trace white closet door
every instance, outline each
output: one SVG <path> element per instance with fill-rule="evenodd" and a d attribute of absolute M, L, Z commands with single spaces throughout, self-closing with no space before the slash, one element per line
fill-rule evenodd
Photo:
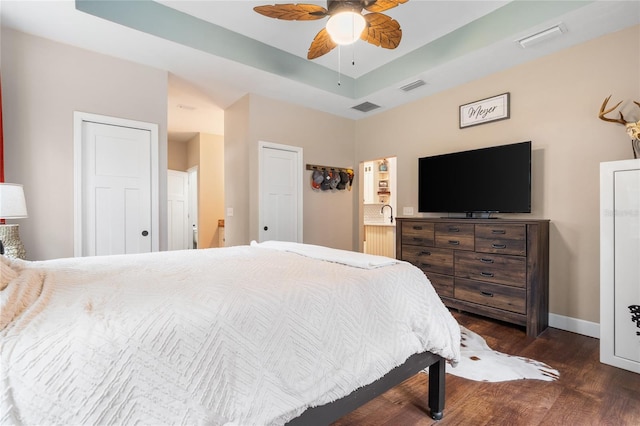
<path fill-rule="evenodd" d="M 302 219 L 302 193 L 301 189 L 302 153 L 302 148 L 264 142 L 260 142 L 259 171 L 260 175 L 259 190 L 259 241 L 275 240 L 280 241 L 302 242 Z"/>
<path fill-rule="evenodd" d="M 152 251 L 152 238 L 156 238 L 151 232 L 152 219 L 151 206 L 151 132 L 147 130 L 92 122 L 83 122 L 82 130 L 83 146 L 83 169 L 82 180 L 84 239 L 83 254 L 88 256 L 101 255 L 143 253 Z"/>
<path fill-rule="evenodd" d="M 640 373 L 640 318 L 637 313 L 640 308 L 640 160 L 601 163 L 601 310 L 600 314 L 601 332 L 601 362 Z"/>

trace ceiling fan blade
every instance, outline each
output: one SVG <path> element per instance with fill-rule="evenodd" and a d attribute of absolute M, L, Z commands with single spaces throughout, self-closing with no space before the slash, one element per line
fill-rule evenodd
<path fill-rule="evenodd" d="M 254 7 L 254 11 L 268 17 L 285 20 L 298 20 L 302 21 L 322 19 L 328 15 L 328 11 L 323 7 L 312 4 L 279 4 L 273 5 L 258 6 Z"/>
<path fill-rule="evenodd" d="M 400 43 L 402 36 L 402 32 L 400 28 L 400 24 L 395 20 L 386 15 L 379 13 L 370 13 L 365 15 L 364 15 L 367 25 L 360 38 L 374 45 L 389 49 L 395 49 Z"/>
<path fill-rule="evenodd" d="M 324 27 L 316 36 L 310 46 L 307 57 L 309 60 L 317 58 L 329 52 L 338 45 L 333 41 L 328 33 Z"/>
<path fill-rule="evenodd" d="M 400 4 L 406 3 L 409 0 L 377 0 L 372 4 L 368 5 L 363 8 L 370 12 L 382 12 L 388 10 L 397 6 Z"/>

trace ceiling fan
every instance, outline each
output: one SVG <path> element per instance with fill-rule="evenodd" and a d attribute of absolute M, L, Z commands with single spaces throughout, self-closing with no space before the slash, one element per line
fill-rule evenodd
<path fill-rule="evenodd" d="M 359 38 L 377 46 L 389 49 L 395 49 L 401 41 L 402 33 L 399 23 L 382 12 L 407 2 L 409 0 L 328 0 L 326 8 L 313 4 L 279 4 L 253 7 L 255 11 L 265 16 L 277 19 L 302 21 L 322 19 L 329 16 L 327 24 L 315 37 L 310 46 L 307 57 L 309 59 L 315 59 L 329 52 L 339 44 L 351 44 Z M 371 13 L 362 14 L 363 9 Z"/>

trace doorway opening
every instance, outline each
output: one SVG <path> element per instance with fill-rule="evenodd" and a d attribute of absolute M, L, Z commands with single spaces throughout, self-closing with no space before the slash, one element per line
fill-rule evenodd
<path fill-rule="evenodd" d="M 215 135 L 203 133 L 194 133 L 190 137 L 181 139 L 169 137 L 168 146 L 168 169 L 179 171 L 184 174 L 188 187 L 186 194 L 188 206 L 180 227 L 185 230 L 186 240 L 184 248 L 215 248 L 224 246 L 224 137 L 220 135 Z M 174 232 L 170 228 L 168 232 Z"/>
<path fill-rule="evenodd" d="M 397 157 L 386 157 L 360 162 L 360 174 L 363 178 L 360 187 L 360 222 L 362 226 L 360 249 L 365 253 L 386 256 L 395 258 L 395 217 L 397 213 Z"/>
<path fill-rule="evenodd" d="M 167 91 L 167 169 L 188 173 L 189 191 L 188 248 L 212 248 L 224 246 L 224 120 L 224 111 L 209 94 L 182 77 L 169 72 Z"/>

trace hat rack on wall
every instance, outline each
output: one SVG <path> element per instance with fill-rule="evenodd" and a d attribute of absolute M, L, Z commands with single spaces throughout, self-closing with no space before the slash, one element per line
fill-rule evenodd
<path fill-rule="evenodd" d="M 311 176 L 311 189 L 324 191 L 331 190 L 342 190 L 346 189 L 351 190 L 355 174 L 353 168 L 347 168 L 327 166 L 308 164 L 306 166 L 306 170 L 313 172 Z"/>
<path fill-rule="evenodd" d="M 325 170 L 332 171 L 345 172 L 352 171 L 353 173 L 353 168 L 347 168 L 339 167 L 327 166 L 308 164 L 306 166 L 306 170 L 310 170 L 311 171 L 316 170 L 325 171 Z"/>

